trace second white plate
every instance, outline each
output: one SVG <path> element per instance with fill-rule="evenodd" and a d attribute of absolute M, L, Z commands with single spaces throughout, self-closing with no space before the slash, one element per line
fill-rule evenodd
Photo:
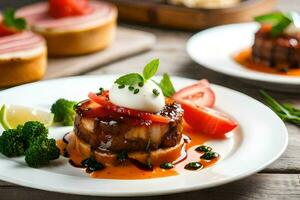
<path fill-rule="evenodd" d="M 244 49 L 252 46 L 254 38 L 254 33 L 258 30 L 259 26 L 257 23 L 242 23 L 240 24 L 234 24 L 215 27 L 199 32 L 189 39 L 187 46 L 187 51 L 193 60 L 203 66 L 212 70 L 232 76 L 240 78 L 257 85 L 271 89 L 284 91 L 299 92 L 300 86 L 300 77 L 293 77 L 264 73 L 250 70 L 242 66 L 233 60 L 233 55 Z"/>

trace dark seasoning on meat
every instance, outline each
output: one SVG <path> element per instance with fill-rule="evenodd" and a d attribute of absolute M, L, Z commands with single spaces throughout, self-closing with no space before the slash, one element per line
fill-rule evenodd
<path fill-rule="evenodd" d="M 170 119 L 169 124 L 158 124 L 142 121 L 138 124 L 134 123 L 130 123 L 130 120 L 125 118 L 113 119 L 85 118 L 81 108 L 77 109 L 77 114 L 75 118 L 75 126 L 74 131 L 77 137 L 89 144 L 98 150 L 113 153 L 117 153 L 121 151 L 138 151 L 155 150 L 159 148 L 171 147 L 176 145 L 181 140 L 182 134 L 182 118 L 183 112 L 179 104 L 178 104 L 173 101 L 167 103 L 163 110 L 156 114 L 166 116 Z"/>

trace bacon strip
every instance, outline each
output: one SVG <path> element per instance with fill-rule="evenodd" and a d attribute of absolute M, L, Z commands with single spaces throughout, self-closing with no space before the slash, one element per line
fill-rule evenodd
<path fill-rule="evenodd" d="M 8 36 L 2 37 L 0 37 L 0 54 L 3 54 L 18 51 L 22 51 L 32 49 L 40 46 L 45 44 L 44 39 L 40 36 L 28 31 L 23 31 L 23 32 Z"/>

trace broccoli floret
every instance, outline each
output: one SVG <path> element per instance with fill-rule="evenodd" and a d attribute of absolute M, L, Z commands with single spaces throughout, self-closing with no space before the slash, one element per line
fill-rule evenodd
<path fill-rule="evenodd" d="M 60 152 L 57 146 L 56 145 L 56 141 L 53 139 L 49 139 L 42 137 L 44 136 L 36 138 L 36 139 L 25 152 L 25 160 L 28 165 L 29 166 L 35 168 L 39 168 L 46 165 L 50 163 L 50 161 L 59 158 Z"/>
<path fill-rule="evenodd" d="M 31 143 L 35 141 L 37 137 L 42 137 L 47 138 L 48 134 L 48 129 L 41 123 L 37 121 L 30 121 L 25 123 L 22 130 L 25 144 L 26 148 L 28 148 L 29 147 Z"/>
<path fill-rule="evenodd" d="M 22 126 L 19 126 L 15 129 L 10 129 L 3 132 L 0 138 L 0 152 L 6 156 L 9 157 L 15 157 L 19 156 L 24 155 L 25 149 L 24 141 L 22 131 Z"/>
<path fill-rule="evenodd" d="M 52 105 L 51 110 L 51 111 L 54 115 L 54 122 L 58 122 L 62 124 L 64 126 L 68 126 L 73 125 L 74 120 L 75 116 L 75 112 L 74 107 L 77 103 L 77 102 L 64 99 L 59 99 Z"/>

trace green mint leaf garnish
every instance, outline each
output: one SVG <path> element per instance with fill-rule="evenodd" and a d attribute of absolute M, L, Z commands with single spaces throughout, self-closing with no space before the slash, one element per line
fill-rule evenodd
<path fill-rule="evenodd" d="M 154 59 L 148 63 L 145 67 L 142 75 L 138 73 L 132 73 L 119 77 L 115 82 L 121 90 L 124 86 L 128 86 L 128 89 L 134 93 L 135 94 L 137 94 L 140 90 L 134 87 L 137 85 L 140 87 L 143 87 L 145 82 L 153 77 L 156 73 L 158 69 L 159 65 L 159 59 Z M 163 73 L 163 79 L 158 83 L 152 80 L 154 82 L 161 88 L 165 97 L 171 97 L 176 92 L 172 83 L 169 75 L 165 73 L 164 75 Z M 159 91 L 157 90 L 153 90 L 153 94 L 157 96 L 159 95 Z"/>
<path fill-rule="evenodd" d="M 163 74 L 163 79 L 158 83 L 155 82 L 161 89 L 163 93 L 164 96 L 167 97 L 172 97 L 175 93 L 176 92 L 174 87 L 171 81 L 170 76 L 166 73 Z"/>
<path fill-rule="evenodd" d="M 130 86 L 138 84 L 141 82 L 144 82 L 144 79 L 140 74 L 136 73 L 132 73 L 125 75 L 118 78 L 115 82 L 116 83 L 120 85 L 128 85 Z"/>
<path fill-rule="evenodd" d="M 159 59 L 154 59 L 146 65 L 143 71 L 143 76 L 146 81 L 150 79 L 150 78 L 154 76 L 158 69 L 159 65 Z"/>
<path fill-rule="evenodd" d="M 15 10 L 13 9 L 6 9 L 3 13 L 3 17 L 4 17 L 3 21 L 5 25 L 9 27 L 13 27 L 17 29 L 17 30 L 21 30 L 26 29 L 27 25 L 26 22 L 24 18 L 16 18 L 15 15 Z"/>
<path fill-rule="evenodd" d="M 146 65 L 143 71 L 143 73 L 142 75 L 138 73 L 132 73 L 119 77 L 115 82 L 116 84 L 121 85 L 125 85 L 131 86 L 138 85 L 139 87 L 143 87 L 145 82 L 155 75 L 156 71 L 157 72 L 159 65 L 159 61 L 158 59 L 154 59 Z M 133 89 L 129 87 L 129 91 Z"/>
<path fill-rule="evenodd" d="M 280 35 L 293 21 L 290 15 L 279 12 L 275 12 L 271 13 L 255 17 L 254 20 L 260 23 L 267 23 L 272 25 L 271 35 L 272 37 L 276 37 Z"/>

